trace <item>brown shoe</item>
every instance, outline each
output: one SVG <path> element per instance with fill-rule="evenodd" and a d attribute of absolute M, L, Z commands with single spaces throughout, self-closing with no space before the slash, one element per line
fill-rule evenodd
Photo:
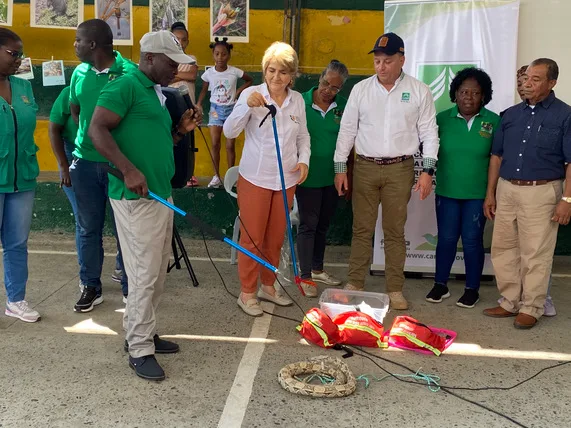
<path fill-rule="evenodd" d="M 500 306 L 497 306 L 497 307 L 485 309 L 483 312 L 484 315 L 491 317 L 497 318 L 501 318 L 510 317 L 518 315 L 517 313 L 514 313 L 506 310 Z"/>
<path fill-rule="evenodd" d="M 401 292 L 389 292 L 388 295 L 390 299 L 390 308 L 397 310 L 404 310 L 408 309 L 408 303 Z"/>
<path fill-rule="evenodd" d="M 518 329 L 529 329 L 533 327 L 537 322 L 536 318 L 530 315 L 523 313 L 519 313 L 516 318 L 514 322 L 514 327 Z"/>

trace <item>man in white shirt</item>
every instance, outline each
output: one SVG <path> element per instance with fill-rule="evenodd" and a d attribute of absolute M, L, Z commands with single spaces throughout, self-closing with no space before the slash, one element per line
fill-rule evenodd
<path fill-rule="evenodd" d="M 347 162 L 351 149 L 355 146 L 356 156 L 353 175 L 352 201 L 353 205 L 353 233 L 348 282 L 345 288 L 351 290 L 362 290 L 371 255 L 371 245 L 378 213 L 378 205 L 382 202 L 382 222 L 385 249 L 387 290 L 393 309 L 407 310 L 408 304 L 402 293 L 406 255 L 404 230 L 407 214 L 407 206 L 415 180 L 413 156 L 423 144 L 423 170 L 414 189 L 423 200 L 430 194 L 439 145 L 438 130 L 435 118 L 436 114 L 433 98 L 428 86 L 403 72 L 402 68 L 405 61 L 403 40 L 393 32 L 380 36 L 370 53 L 374 53 L 375 75 L 358 83 L 351 92 L 342 120 L 334 157 L 336 177 L 335 184 L 340 196 L 348 190 Z"/>

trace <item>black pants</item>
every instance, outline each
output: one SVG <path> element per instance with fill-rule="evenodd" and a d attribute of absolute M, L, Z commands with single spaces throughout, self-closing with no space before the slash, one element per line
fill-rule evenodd
<path fill-rule="evenodd" d="M 339 198 L 338 194 L 334 186 L 317 188 L 297 187 L 296 192 L 296 197 L 298 205 L 300 224 L 297 237 L 297 249 L 302 279 L 311 279 L 311 270 L 318 271 L 323 271 L 324 256 L 326 243 L 326 235 L 332 217 L 333 217 Z"/>

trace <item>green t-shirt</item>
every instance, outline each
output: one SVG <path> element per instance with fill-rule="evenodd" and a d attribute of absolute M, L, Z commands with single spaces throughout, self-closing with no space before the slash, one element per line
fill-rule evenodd
<path fill-rule="evenodd" d="M 12 105 L 8 104 L 4 98 L 0 97 L 0 193 L 11 193 L 19 191 L 28 191 L 36 188 L 36 178 L 40 172 L 36 153 L 39 147 L 35 144 L 34 135 L 36 124 L 36 116 L 38 108 L 32 90 L 31 82 L 13 76 L 9 76 L 12 98 Z"/>
<path fill-rule="evenodd" d="M 78 127 L 77 125 L 71 116 L 69 102 L 70 104 L 70 87 L 68 86 L 63 89 L 53 105 L 50 114 L 49 120 L 54 123 L 63 127 L 62 137 L 66 143 L 74 144 L 77 135 Z"/>
<path fill-rule="evenodd" d="M 171 180 L 175 171 L 172 131 L 172 121 L 166 106 L 161 105 L 153 82 L 144 74 L 140 70 L 134 72 L 109 82 L 102 91 L 97 102 L 97 106 L 103 107 L 120 116 L 121 120 L 118 126 L 111 132 L 120 150 L 146 178 L 149 190 L 166 199 L 171 196 Z M 127 190 L 123 182 L 113 176 L 109 175 L 109 197 L 113 199 L 139 199 L 136 194 Z"/>
<path fill-rule="evenodd" d="M 438 167 L 436 173 L 436 186 L 435 193 L 441 196 L 458 199 L 484 199 L 486 194 L 489 162 L 492 142 L 494 133 L 500 121 L 500 116 L 484 108 L 473 119 L 470 130 L 464 117 L 459 117 L 458 106 L 453 107 L 438 114 L 436 119 L 439 129 L 440 145 L 438 155 Z"/>
<path fill-rule="evenodd" d="M 79 120 L 79 127 L 76 138 L 74 156 L 90 161 L 103 162 L 107 160 L 96 151 L 87 133 L 92 116 L 100 93 L 104 86 L 109 82 L 124 74 L 128 73 L 137 69 L 137 65 L 121 56 L 119 52 L 114 52 L 116 59 L 113 65 L 109 68 L 108 72 L 96 72 L 91 64 L 83 63 L 76 67 L 72 75 L 70 85 L 70 102 L 80 107 Z"/>
<path fill-rule="evenodd" d="M 325 117 L 323 117 L 321 112 L 312 107 L 313 103 L 313 92 L 318 87 L 314 87 L 302 94 L 305 102 L 307 123 L 307 127 L 311 140 L 311 150 L 310 163 L 307 180 L 300 186 L 314 188 L 330 186 L 334 184 L 334 178 L 335 176 L 333 159 L 342 116 L 347 100 L 337 94 L 334 101 L 338 105 L 326 112 Z"/>

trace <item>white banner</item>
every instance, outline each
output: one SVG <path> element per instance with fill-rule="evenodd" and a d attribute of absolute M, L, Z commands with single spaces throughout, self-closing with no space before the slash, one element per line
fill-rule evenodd
<path fill-rule="evenodd" d="M 385 4 L 385 32 L 394 32 L 404 40 L 406 57 L 404 71 L 429 85 L 434 98 L 437 112 L 453 107 L 449 95 L 450 84 L 456 73 L 464 68 L 472 66 L 484 69 L 491 77 L 493 84 L 493 100 L 485 107 L 497 113 L 514 104 L 514 94 L 517 66 L 516 62 L 519 7 L 519 0 L 451 0 L 443 1 L 387 0 Z M 433 192 L 427 200 L 420 201 L 418 194 L 413 193 L 409 203 L 405 233 L 407 252 L 405 271 L 412 272 L 434 273 L 437 236 L 434 197 Z M 372 271 L 384 271 L 385 263 L 383 234 L 381 224 L 381 206 L 379 212 L 375 235 Z M 484 245 L 486 252 L 484 275 L 493 275 L 489 254 L 493 224 L 487 222 L 484 234 Z M 464 266 L 462 248 L 459 241 L 457 256 L 452 268 L 452 274 L 464 274 Z M 416 154 L 415 171 L 417 178 L 422 169 L 421 156 Z"/>

